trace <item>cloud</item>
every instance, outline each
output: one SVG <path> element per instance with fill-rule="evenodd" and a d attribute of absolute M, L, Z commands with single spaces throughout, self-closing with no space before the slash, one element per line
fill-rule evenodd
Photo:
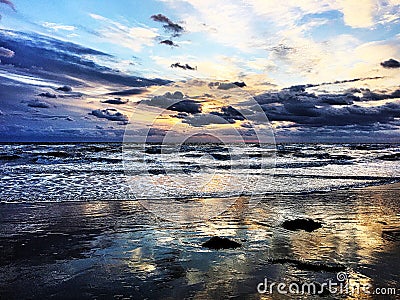
<path fill-rule="evenodd" d="M 161 14 L 156 14 L 158 15 L 152 15 L 151 18 L 155 21 L 163 23 L 169 23 L 171 22 L 169 18 Z"/>
<path fill-rule="evenodd" d="M 289 87 L 288 89 L 292 90 L 305 91 L 306 88 L 323 86 L 328 85 L 333 85 L 337 84 L 350 83 L 354 82 L 372 80 L 382 79 L 385 77 L 381 76 L 377 76 L 375 77 L 370 77 L 358 78 L 343 80 L 338 80 L 330 82 L 325 82 L 313 84 L 296 85 L 294 86 Z"/>
<path fill-rule="evenodd" d="M 361 89 L 358 91 L 362 93 L 362 98 L 359 99 L 362 101 L 367 101 L 371 100 L 373 101 L 378 100 L 393 99 L 400 98 L 400 89 L 398 89 L 390 93 L 373 92 L 368 89 Z"/>
<path fill-rule="evenodd" d="M 390 59 L 381 63 L 381 66 L 385 68 L 400 68 L 400 63 L 399 61 L 392 59 Z"/>
<path fill-rule="evenodd" d="M 186 70 L 197 70 L 197 66 L 193 67 L 188 64 L 182 64 L 178 62 L 177 63 L 171 64 L 171 68 L 180 68 Z"/>
<path fill-rule="evenodd" d="M 15 53 L 15 52 L 9 49 L 2 47 L 0 47 L 0 56 L 10 58 L 14 57 Z"/>
<path fill-rule="evenodd" d="M 172 47 L 178 47 L 180 46 L 176 44 L 171 40 L 167 40 L 169 39 L 160 41 L 160 44 L 164 44 Z"/>
<path fill-rule="evenodd" d="M 241 88 L 246 87 L 244 86 L 248 86 L 244 83 L 246 82 L 234 82 L 230 83 L 222 82 L 211 82 L 207 85 L 211 88 L 217 87 L 217 89 L 223 90 L 227 90 L 240 87 Z"/>
<path fill-rule="evenodd" d="M 41 93 L 37 96 L 48 98 L 56 99 L 57 97 L 57 95 L 49 92 L 43 92 L 45 93 Z"/>
<path fill-rule="evenodd" d="M 113 43 L 118 45 L 132 50 L 135 52 L 140 52 L 144 46 L 154 46 L 154 39 L 158 36 L 157 29 L 153 28 L 137 27 L 131 27 L 96 14 L 90 14 L 91 17 L 96 20 L 101 21 L 103 27 L 98 30 L 101 39 L 109 43 Z"/>
<path fill-rule="evenodd" d="M 234 123 L 234 121 L 229 122 L 224 118 L 215 114 L 207 113 L 205 114 L 197 114 L 190 116 L 189 116 L 182 120 L 182 123 L 185 123 L 190 125 L 194 127 L 201 127 L 213 124 L 225 124 Z"/>
<path fill-rule="evenodd" d="M 179 112 L 186 113 L 195 114 L 201 112 L 201 104 L 193 100 L 189 99 L 185 99 L 183 93 L 177 91 L 173 93 L 168 92 L 163 95 L 159 96 L 155 96 L 148 100 L 142 100 L 141 103 L 148 105 Z"/>
<path fill-rule="evenodd" d="M 338 8 L 343 12 L 343 16 L 344 22 L 348 25 L 352 27 L 358 28 L 369 27 L 373 26 L 375 22 L 374 20 L 375 14 L 378 9 L 377 1 L 369 0 L 347 1 L 342 0 L 337 2 L 339 2 Z"/>
<path fill-rule="evenodd" d="M 48 22 L 45 22 L 41 25 L 47 28 L 51 29 L 55 31 L 61 30 L 68 31 L 72 31 L 76 30 L 76 27 L 74 26 L 60 24 Z"/>
<path fill-rule="evenodd" d="M 327 12 L 336 11 L 341 13 L 345 24 L 354 28 L 362 28 L 371 27 L 380 22 L 390 22 L 394 19 L 389 17 L 398 9 L 399 1 L 384 1 L 366 0 L 354 1 L 342 0 L 332 1 L 328 0 L 318 1 L 309 0 L 299 1 L 292 0 L 284 2 L 277 0 L 266 1 L 262 0 L 248 0 L 248 3 L 253 7 L 255 14 L 267 16 L 277 22 L 281 27 L 288 27 L 301 21 L 304 16 L 314 14 L 321 14 Z"/>
<path fill-rule="evenodd" d="M 164 23 L 163 28 L 167 30 L 168 31 L 173 32 L 173 36 L 178 37 L 176 36 L 180 36 L 184 31 L 184 28 L 180 25 L 171 21 L 169 18 L 164 15 L 160 14 L 156 14 L 158 15 L 152 15 L 151 18 L 152 19 L 157 22 Z"/>
<path fill-rule="evenodd" d="M 112 99 L 108 99 L 100 102 L 104 103 L 117 105 L 124 104 L 128 103 L 129 101 L 128 99 L 116 98 Z"/>
<path fill-rule="evenodd" d="M 194 0 L 162 0 L 170 5 L 183 21 L 188 32 L 200 32 L 204 38 L 209 40 L 248 54 L 244 60 L 242 52 L 238 57 L 241 61 L 233 61 L 232 65 L 238 69 L 233 80 L 240 80 L 243 73 L 264 71 L 271 77 L 278 79 L 287 77 L 290 73 L 293 82 L 305 80 L 313 82 L 319 80 L 327 81 L 349 77 L 374 76 L 376 65 L 382 55 L 395 55 L 398 50 L 397 44 L 393 41 L 393 45 L 382 41 L 378 51 L 373 44 L 364 43 L 365 37 L 351 28 L 371 28 L 370 38 L 379 29 L 376 24 L 387 24 L 394 30 L 395 24 L 391 25 L 384 15 L 395 14 L 400 8 L 398 1 L 377 1 L 373 0 L 347 1 L 342 0 L 332 1 L 327 0 L 319 1 L 310 0 L 300 1 L 291 0 L 284 2 L 277 0 L 248 0 L 245 5 L 239 0 L 227 0 L 215 9 L 215 2 L 211 0 L 198 1 Z M 328 36 L 319 35 L 321 30 L 326 30 L 321 26 L 339 27 L 337 32 L 327 31 Z M 201 70 L 208 73 L 209 65 L 206 70 L 200 63 L 202 59 L 197 59 L 196 63 Z M 252 53 L 260 57 L 258 61 L 252 61 Z M 226 60 L 217 65 L 229 65 Z M 342 27 L 344 21 L 348 25 Z M 210 74 L 222 73 L 217 71 Z M 221 76 L 220 79 L 228 79 Z"/>
<path fill-rule="evenodd" d="M 6 4 L 7 5 L 13 9 L 15 12 L 16 10 L 16 9 L 13 3 L 9 0 L 0 0 L 0 3 Z"/>
<path fill-rule="evenodd" d="M 241 88 L 246 86 L 247 85 L 243 82 L 234 82 L 232 83 L 221 83 L 218 85 L 218 89 L 224 90 L 233 89 L 231 88 L 236 88 L 240 87 Z"/>
<path fill-rule="evenodd" d="M 212 112 L 210 113 L 221 117 L 228 121 L 230 123 L 235 123 L 236 120 L 241 120 L 241 121 L 245 120 L 245 118 L 241 113 L 231 106 L 226 106 L 222 107 L 220 112 Z"/>
<path fill-rule="evenodd" d="M 190 125 L 196 127 L 200 127 L 213 124 L 234 124 L 238 121 L 244 121 L 245 117 L 237 110 L 231 106 L 225 106 L 221 107 L 219 111 L 212 111 L 208 113 L 199 113 L 192 115 L 185 115 L 181 114 L 176 117 L 183 119 L 182 122 Z"/>
<path fill-rule="evenodd" d="M 149 57 L 161 68 L 165 68 L 165 71 L 168 71 L 168 69 L 171 65 L 176 63 L 177 61 L 185 59 L 190 66 L 197 65 L 197 71 L 196 76 L 199 78 L 204 78 L 208 79 L 213 78 L 216 80 L 226 79 L 231 80 L 237 80 L 240 69 L 230 61 L 228 57 L 223 57 L 219 56 L 215 57 L 210 57 L 209 60 L 199 60 L 190 55 L 182 57 L 183 56 L 168 56 L 170 57 L 153 56 Z M 184 76 L 187 74 L 185 72 Z"/>
<path fill-rule="evenodd" d="M 72 88 L 70 86 L 66 86 L 67 85 L 57 88 L 58 91 L 67 92 L 72 92 Z"/>
<path fill-rule="evenodd" d="M 115 109 L 110 108 L 108 109 L 101 109 L 93 110 L 91 113 L 92 115 L 97 117 L 98 118 L 104 118 L 111 121 L 118 121 L 123 123 L 126 124 L 128 123 L 129 119 L 128 117 Z"/>
<path fill-rule="evenodd" d="M 280 121 L 293 122 L 293 127 L 345 126 L 349 125 L 366 126 L 376 124 L 389 124 L 400 116 L 400 102 L 396 101 L 380 104 L 362 105 L 358 103 L 372 100 L 393 99 L 400 95 L 400 91 L 397 90 L 391 93 L 382 94 L 360 89 L 357 91 L 364 96 L 359 97 L 350 92 L 342 94 L 325 94 L 317 95 L 300 90 L 294 90 L 286 89 L 279 92 L 269 92 L 255 98 L 264 110 L 270 121 Z"/>
<path fill-rule="evenodd" d="M 146 89 L 141 89 L 133 88 L 135 89 L 130 89 L 126 90 L 111 92 L 106 95 L 121 96 L 126 96 L 139 95 L 148 92 L 148 90 Z"/>
<path fill-rule="evenodd" d="M 27 104 L 29 107 L 38 108 L 50 108 L 50 105 L 47 103 L 42 101 L 36 100 L 31 100 L 33 101 L 28 101 Z"/>
<path fill-rule="evenodd" d="M 47 79 L 46 86 L 50 80 L 54 84 L 58 82 L 58 84 L 70 86 L 75 84 L 90 83 L 99 83 L 125 85 L 131 87 L 138 87 L 154 85 L 158 82 L 168 83 L 166 81 L 150 80 L 144 78 L 128 75 L 100 64 L 101 61 L 114 57 L 103 52 L 88 48 L 69 42 L 64 41 L 34 33 L 25 33 L 8 30 L 0 30 L 0 36 L 1 44 L 5 50 L 1 51 L 9 56 L 2 59 L 3 63 L 9 65 L 11 69 L 15 66 L 27 73 L 30 77 Z M 6 49 L 12 49 L 18 54 L 11 58 L 11 53 Z M 63 91 L 69 92 L 70 87 L 63 88 Z M 96 63 L 93 58 L 98 58 L 99 63 Z"/>

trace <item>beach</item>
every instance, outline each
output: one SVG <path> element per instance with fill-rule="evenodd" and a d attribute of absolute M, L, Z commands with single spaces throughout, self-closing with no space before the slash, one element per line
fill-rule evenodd
<path fill-rule="evenodd" d="M 218 299 L 226 298 L 245 299 L 286 299 L 290 296 L 276 292 L 258 293 L 257 286 L 264 281 L 289 283 L 337 281 L 337 272 L 342 270 L 353 284 L 370 284 L 375 288 L 396 288 L 398 293 L 400 278 L 399 236 L 400 224 L 399 184 L 375 186 L 332 191 L 286 195 L 279 194 L 260 197 L 257 206 L 248 207 L 248 197 L 241 197 L 224 213 L 207 221 L 181 224 L 163 220 L 145 209 L 138 201 L 106 201 L 27 203 L 4 203 L 0 205 L 0 254 L 2 258 L 0 268 L 0 299 L 41 299 L 45 298 L 68 299 L 76 298 L 85 299 Z M 323 227 L 311 232 L 286 230 L 282 226 L 283 221 L 297 218 L 309 218 L 321 223 Z M 241 244 L 239 248 L 214 250 L 200 246 L 212 236 L 226 237 Z M 377 295 L 362 294 L 333 294 L 325 290 L 323 295 L 333 299 L 380 299 Z M 297 296 L 307 299 L 319 299 L 321 295 L 306 294 Z M 395 295 L 385 295 L 386 299 L 395 299 Z"/>

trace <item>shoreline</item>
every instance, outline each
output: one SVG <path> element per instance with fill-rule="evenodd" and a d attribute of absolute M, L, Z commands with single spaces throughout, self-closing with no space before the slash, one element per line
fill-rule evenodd
<path fill-rule="evenodd" d="M 35 201 L 30 202 L 28 201 L 2 201 L 0 198 L 0 205 L 17 204 L 35 204 L 68 203 L 73 204 L 97 202 L 136 202 L 145 201 L 172 200 L 180 200 L 187 199 L 185 200 L 202 199 L 220 199 L 243 198 L 256 197 L 258 198 L 269 197 L 267 198 L 291 195 L 296 196 L 302 195 L 325 194 L 348 191 L 357 190 L 361 190 L 382 189 L 387 188 L 396 190 L 400 188 L 400 181 L 395 179 L 395 183 L 391 181 L 383 184 L 379 182 L 366 185 L 345 187 L 341 187 L 337 189 L 331 190 L 308 191 L 287 193 L 274 193 L 266 194 L 246 195 L 244 194 L 232 196 L 223 196 L 217 197 L 213 196 L 205 197 L 199 197 L 177 198 L 174 197 L 158 199 L 109 199 L 101 200 L 97 199 L 93 200 L 57 200 Z"/>

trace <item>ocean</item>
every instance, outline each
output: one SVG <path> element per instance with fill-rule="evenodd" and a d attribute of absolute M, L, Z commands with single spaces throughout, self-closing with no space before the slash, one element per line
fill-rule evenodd
<path fill-rule="evenodd" d="M 212 144 L 184 145 L 177 147 L 173 145 L 146 145 L 102 143 L 84 143 L 80 144 L 0 144 L 0 155 L 1 175 L 0 188 L 1 202 L 25 202 L 117 200 L 151 199 L 207 197 L 229 197 L 241 195 L 254 195 L 306 193 L 397 182 L 400 178 L 400 144 L 284 144 L 260 146 L 255 144 L 245 145 L 216 145 Z"/>
<path fill-rule="evenodd" d="M 76 144 L 1 144 L 0 217 L 0 299 L 309 299 L 396 299 L 400 293 L 399 251 L 400 247 L 399 160 L 400 146 L 393 144 L 322 144 L 234 145 L 195 144 L 176 147 L 172 145 L 126 145 L 106 143 Z M 209 249 L 203 245 L 213 237 L 227 238 L 241 246 L 233 249 Z M 293 230 L 284 226 L 285 222 L 309 218 L 320 225 L 314 230 Z M 287 287 L 316 285 L 317 290 L 303 293 L 288 292 Z M 318 289 L 322 284 L 334 283 L 339 290 Z M 286 285 L 286 289 L 278 291 L 277 284 Z"/>

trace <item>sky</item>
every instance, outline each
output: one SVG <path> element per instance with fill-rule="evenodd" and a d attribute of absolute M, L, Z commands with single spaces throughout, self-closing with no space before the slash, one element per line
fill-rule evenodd
<path fill-rule="evenodd" d="M 327 1 L 229 0 L 225 1 L 197 0 L 120 1 L 92 0 L 35 0 L 1 0 L 0 8 L 0 141 L 119 141 L 131 134 L 141 136 L 150 134 L 155 140 L 162 139 L 170 130 L 186 134 L 212 134 L 218 137 L 229 136 L 232 132 L 251 141 L 255 133 L 274 133 L 277 142 L 398 142 L 400 134 L 400 0 Z M 261 110 L 267 118 L 260 117 Z"/>

